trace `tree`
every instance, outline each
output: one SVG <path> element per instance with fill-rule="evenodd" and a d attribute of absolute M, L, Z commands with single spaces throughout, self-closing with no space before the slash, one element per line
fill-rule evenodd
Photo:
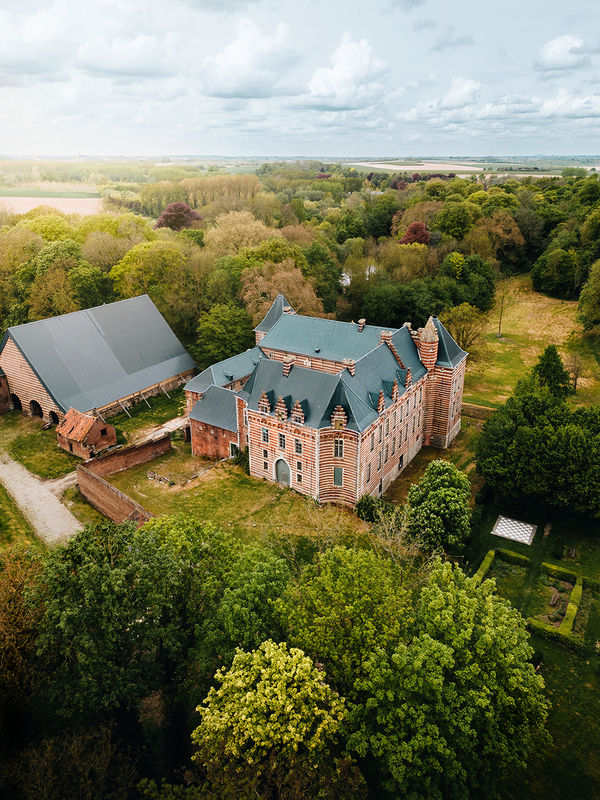
<path fill-rule="evenodd" d="M 591 265 L 589 277 L 581 293 L 578 306 L 579 316 L 585 330 L 589 330 L 600 323 L 600 259 Z"/>
<path fill-rule="evenodd" d="M 228 254 L 235 254 L 245 247 L 254 247 L 275 236 L 281 236 L 280 232 L 275 229 L 267 227 L 264 223 L 258 220 L 248 211 L 231 211 L 217 217 L 215 221 L 215 227 L 209 229 L 205 235 L 205 244 L 220 256 Z"/>
<path fill-rule="evenodd" d="M 569 374 L 565 368 L 555 345 L 549 345 L 544 352 L 533 369 L 533 373 L 538 379 L 542 386 L 547 386 L 551 393 L 558 398 L 564 398 L 572 393 L 572 389 Z"/>
<path fill-rule="evenodd" d="M 479 366 L 488 358 L 489 348 L 486 337 L 489 320 L 489 313 L 484 313 L 469 303 L 463 303 L 452 308 L 440 315 L 441 320 L 461 348 L 469 353 L 468 366 Z"/>
<path fill-rule="evenodd" d="M 193 228 L 194 224 L 202 220 L 202 217 L 185 202 L 176 202 L 168 205 L 158 219 L 154 227 L 155 229 L 167 227 L 175 231 L 179 231 L 185 228 Z"/>
<path fill-rule="evenodd" d="M 214 305 L 208 312 L 202 314 L 198 322 L 196 352 L 198 364 L 203 369 L 226 358 L 244 351 L 253 346 L 255 341 L 252 320 L 246 310 L 237 306 L 231 302 Z"/>
<path fill-rule="evenodd" d="M 408 496 L 408 530 L 410 535 L 419 539 L 430 551 L 439 548 L 455 550 L 462 547 L 470 534 L 470 507 L 471 491 L 469 478 L 450 462 L 442 459 L 431 462 L 418 484 L 411 485 Z"/>
<path fill-rule="evenodd" d="M 53 209 L 53 213 L 23 219 L 18 223 L 18 227 L 22 227 L 27 229 L 42 236 L 45 241 L 55 241 L 73 238 L 74 231 L 64 215 L 60 215 Z"/>
<path fill-rule="evenodd" d="M 229 670 L 220 670 L 215 677 L 218 686 L 211 688 L 202 705 L 197 708 L 202 720 L 191 735 L 197 750 L 194 759 L 205 769 L 211 788 L 221 797 L 328 797 L 351 797 L 358 786 L 344 788 L 345 778 L 335 757 L 342 724 L 347 715 L 344 702 L 326 683 L 323 674 L 301 650 L 267 640 L 254 652 L 238 651 Z"/>
<path fill-rule="evenodd" d="M 280 292 L 285 291 L 285 295 L 297 313 L 312 316 L 324 316 L 323 304 L 316 294 L 311 282 L 305 279 L 300 270 L 292 259 L 287 259 L 280 263 L 265 262 L 262 266 L 245 270 L 241 280 L 242 287 L 241 292 L 247 310 L 256 325 L 263 318 Z"/>
<path fill-rule="evenodd" d="M 448 202 L 437 215 L 435 219 L 435 226 L 443 233 L 461 241 L 472 225 L 472 219 L 468 209 L 464 203 Z"/>
<path fill-rule="evenodd" d="M 409 635 L 392 649 L 379 649 L 371 655 L 368 673 L 356 683 L 363 702 L 357 705 L 348 724 L 353 729 L 347 746 L 359 756 L 370 760 L 377 770 L 376 783 L 395 797 L 409 797 L 415 800 L 451 800 L 492 795 L 503 774 L 525 763 L 548 742 L 544 727 L 549 705 L 543 694 L 544 683 L 530 662 L 532 651 L 524 620 L 510 604 L 495 594 L 492 580 L 480 585 L 452 564 L 439 562 L 431 574 L 430 582 L 420 593 Z"/>
<path fill-rule="evenodd" d="M 355 679 L 363 673 L 365 660 L 375 647 L 395 640 L 400 633 L 409 598 L 402 587 L 401 573 L 396 573 L 391 562 L 370 552 L 337 546 L 320 554 L 315 564 L 307 566 L 296 584 L 290 584 L 277 607 L 282 624 L 287 630 L 286 640 L 323 664 L 330 681 L 340 691 L 351 698 Z"/>
<path fill-rule="evenodd" d="M 405 244 L 418 243 L 428 245 L 430 240 L 430 235 L 425 224 L 423 222 L 415 221 L 410 224 L 402 237 L 399 241 L 400 244 Z"/>

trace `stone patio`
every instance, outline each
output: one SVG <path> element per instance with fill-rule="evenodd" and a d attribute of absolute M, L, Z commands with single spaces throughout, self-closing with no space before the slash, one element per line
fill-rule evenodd
<path fill-rule="evenodd" d="M 532 524 L 505 517 L 500 515 L 497 519 L 491 533 L 497 536 L 528 545 L 531 545 L 536 531 L 536 526 Z"/>

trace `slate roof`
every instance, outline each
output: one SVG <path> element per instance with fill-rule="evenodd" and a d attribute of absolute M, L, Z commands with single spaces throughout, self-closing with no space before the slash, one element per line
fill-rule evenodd
<path fill-rule="evenodd" d="M 185 390 L 200 393 L 204 392 L 211 385 L 223 386 L 251 374 L 258 362 L 264 355 L 258 346 L 212 365 L 190 380 L 185 386 Z"/>
<path fill-rule="evenodd" d="M 291 309 L 291 305 L 287 300 L 284 295 L 280 293 L 265 316 L 259 324 L 254 330 L 260 332 L 269 332 L 271 329 L 283 314 L 283 309 L 289 306 Z"/>
<path fill-rule="evenodd" d="M 237 431 L 236 394 L 232 391 L 212 384 L 206 391 L 202 397 L 196 402 L 189 416 L 193 420 L 216 427 L 234 432 Z"/>
<path fill-rule="evenodd" d="M 95 417 L 80 412 L 71 407 L 66 413 L 64 419 L 56 429 L 56 433 L 61 435 L 73 441 L 83 442 L 95 422 Z"/>
<path fill-rule="evenodd" d="M 440 321 L 435 317 L 433 321 L 438 333 L 439 338 L 438 347 L 438 356 L 436 364 L 441 366 L 454 367 L 468 355 L 467 352 L 461 349 L 448 331 Z"/>
<path fill-rule="evenodd" d="M 147 294 L 89 309 L 9 328 L 0 349 L 10 336 L 58 406 L 65 411 L 71 407 L 80 411 L 101 408 L 193 368 L 192 360 Z"/>

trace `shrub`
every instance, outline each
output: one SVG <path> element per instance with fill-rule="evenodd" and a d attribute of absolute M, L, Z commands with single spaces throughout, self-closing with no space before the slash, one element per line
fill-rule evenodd
<path fill-rule="evenodd" d="M 510 563 L 521 565 L 530 565 L 530 559 L 529 557 L 511 550 L 500 548 L 496 549 L 496 554 L 503 560 Z"/>
<path fill-rule="evenodd" d="M 542 571 L 555 578 L 568 581 L 572 583 L 575 583 L 577 579 L 577 575 L 570 571 L 559 566 L 554 565 L 547 562 L 542 562 L 541 567 Z"/>
<path fill-rule="evenodd" d="M 370 495 L 363 495 L 358 502 L 356 506 L 356 513 L 359 518 L 368 522 L 377 522 L 382 515 L 390 514 L 393 510 L 393 505 L 389 502 L 381 498 L 377 498 Z"/>
<path fill-rule="evenodd" d="M 494 560 L 496 551 L 491 548 L 485 556 L 480 566 L 474 576 L 474 579 L 479 583 L 484 579 L 492 564 Z"/>

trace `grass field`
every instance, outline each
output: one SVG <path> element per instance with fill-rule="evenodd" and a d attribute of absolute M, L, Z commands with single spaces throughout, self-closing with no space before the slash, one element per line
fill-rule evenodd
<path fill-rule="evenodd" d="M 240 467 L 227 462 L 215 466 L 184 486 L 159 483 L 146 477 L 148 469 L 180 482 L 197 473 L 207 463 L 191 456 L 188 443 L 174 442 L 175 451 L 146 464 L 115 474 L 109 478 L 110 482 L 156 515 L 179 513 L 188 513 L 231 530 L 244 539 L 266 541 L 276 537 L 316 536 L 326 541 L 339 540 L 353 541 L 367 533 L 368 527 L 351 512 L 331 506 L 319 506 L 313 501 L 291 490 L 270 482 L 249 477 Z"/>
<path fill-rule="evenodd" d="M 46 431 L 42 430 L 41 421 L 35 418 L 26 417 L 16 411 L 0 415 L 0 449 L 4 449 L 10 457 L 21 463 L 32 473 L 44 479 L 61 477 L 73 471 L 80 460 L 59 448 L 57 444 L 55 428 L 51 428 Z"/>
<path fill-rule="evenodd" d="M 122 441 L 132 442 L 138 436 L 154 427 L 161 425 L 174 418 L 182 415 L 185 411 L 185 400 L 183 386 L 169 392 L 169 397 L 162 393 L 148 398 L 148 405 L 144 402 L 138 403 L 128 409 L 129 413 L 123 412 L 110 418 L 110 423 L 121 433 Z"/>
<path fill-rule="evenodd" d="M 529 276 L 521 275 L 504 280 L 498 287 L 496 304 L 490 314 L 487 340 L 490 347 L 490 362 L 481 373 L 467 375 L 464 391 L 464 402 L 495 408 L 502 404 L 512 392 L 515 384 L 536 362 L 547 345 L 556 344 L 562 356 L 566 355 L 567 341 L 571 341 L 583 358 L 583 374 L 579 381 L 578 392 L 571 400 L 576 404 L 586 404 L 599 401 L 600 395 L 600 337 L 583 334 L 581 326 L 576 320 L 577 302 L 554 299 L 533 291 Z M 509 289 L 502 315 L 502 337 L 497 337 L 501 302 L 500 298 L 503 288 Z"/>
<path fill-rule="evenodd" d="M 35 535 L 31 527 L 14 502 L 2 484 L 0 484 L 0 550 L 9 545 L 18 544 L 25 544 L 37 546 L 41 546 L 41 542 Z"/>
<path fill-rule="evenodd" d="M 57 191 L 37 189 L 11 188 L 4 188 L 0 187 L 0 198 L 10 197 L 45 198 L 100 198 L 100 194 L 96 192 L 76 191 L 78 190 L 68 191 Z"/>

